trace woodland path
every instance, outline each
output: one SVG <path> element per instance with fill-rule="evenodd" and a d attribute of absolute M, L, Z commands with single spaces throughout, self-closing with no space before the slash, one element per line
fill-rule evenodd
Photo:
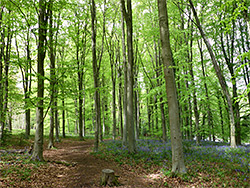
<path fill-rule="evenodd" d="M 57 143 L 56 146 L 57 149 L 47 150 L 44 151 L 44 156 L 46 160 L 55 161 L 65 161 L 72 164 L 76 164 L 75 166 L 65 167 L 61 165 L 59 171 L 57 168 L 52 178 L 51 176 L 49 181 L 53 182 L 53 187 L 82 188 L 92 188 L 103 187 L 99 185 L 100 181 L 101 173 L 102 169 L 112 169 L 115 171 L 115 175 L 119 176 L 118 181 L 122 184 L 117 187 L 132 188 L 160 187 L 158 183 L 150 177 L 150 175 L 143 172 L 138 172 L 138 170 L 128 166 L 121 166 L 112 161 L 107 160 L 98 158 L 91 154 L 94 142 L 93 140 L 81 141 L 64 140 L 60 143 Z M 53 168 L 50 169 L 53 170 Z"/>

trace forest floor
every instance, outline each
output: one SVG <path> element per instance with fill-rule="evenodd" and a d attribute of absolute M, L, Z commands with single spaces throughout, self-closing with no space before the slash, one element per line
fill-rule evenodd
<path fill-rule="evenodd" d="M 85 141 L 80 141 L 75 137 L 63 139 L 59 143 L 55 143 L 55 148 L 51 149 L 47 149 L 47 138 L 45 139 L 44 148 L 44 158 L 46 162 L 35 162 L 30 160 L 30 155 L 27 151 L 23 152 L 24 148 L 32 144 L 34 138 L 26 140 L 19 136 L 11 135 L 6 143 L 6 146 L 0 147 L 0 187 L 45 188 L 101 188 L 100 181 L 103 169 L 112 169 L 118 177 L 119 188 L 147 188 L 151 187 L 156 188 L 167 187 L 182 188 L 193 187 L 197 188 L 206 187 L 249 187 L 249 158 L 250 152 L 249 148 L 240 147 L 236 150 L 231 151 L 228 147 L 200 146 L 190 146 L 186 148 L 186 165 L 188 169 L 188 175 L 181 177 L 171 177 L 167 174 L 171 171 L 171 151 L 167 145 L 155 140 L 138 141 L 138 153 L 133 156 L 129 155 L 121 146 L 120 141 L 107 141 L 100 144 L 100 149 L 98 153 L 93 153 L 94 140 L 85 138 Z M 165 159 L 163 163 L 156 162 L 161 160 Z M 242 163 L 238 163 L 237 159 L 241 159 Z M 162 145 L 168 149 L 162 150 Z M 228 156 L 230 160 L 227 160 Z"/>
<path fill-rule="evenodd" d="M 44 153 L 44 157 L 47 163 L 40 163 L 39 165 L 25 162 L 22 157 L 15 155 L 11 158 L 16 158 L 13 163 L 10 158 L 8 163 L 2 163 L 0 158 L 0 166 L 1 170 L 0 179 L 0 187 L 49 187 L 58 188 L 62 187 L 73 188 L 90 188 L 105 187 L 100 185 L 101 173 L 103 169 L 110 169 L 114 170 L 116 176 L 119 176 L 118 180 L 120 184 L 120 188 L 124 187 L 129 188 L 135 187 L 136 188 L 159 187 L 159 181 L 157 181 L 158 175 L 155 180 L 154 177 L 149 177 L 150 174 L 143 173 L 129 167 L 119 165 L 115 162 L 107 159 L 100 158 L 92 154 L 94 140 L 89 139 L 85 141 L 80 141 L 73 139 L 63 139 L 62 142 L 55 144 L 55 149 L 45 149 Z M 44 146 L 46 148 L 46 142 Z M 12 149 L 16 149 L 13 146 Z"/>
<path fill-rule="evenodd" d="M 111 169 L 115 171 L 115 175 L 119 176 L 118 180 L 121 185 L 120 187 L 134 187 L 138 188 L 153 187 L 158 187 L 157 182 L 152 179 L 147 178 L 147 174 L 139 174 L 135 171 L 131 171 L 131 169 L 127 169 L 118 165 L 118 164 L 113 161 L 102 159 L 93 155 L 92 153 L 94 142 L 94 140 L 76 141 L 64 140 L 64 141 L 56 145 L 57 149 L 55 150 L 47 150 L 43 153 L 46 159 L 52 161 L 66 161 L 66 163 L 72 164 L 69 168 L 62 167 L 65 169 L 55 176 L 54 182 L 58 181 L 58 185 L 53 185 L 53 187 L 71 187 L 78 188 L 103 187 L 100 184 L 101 173 L 103 169 Z"/>

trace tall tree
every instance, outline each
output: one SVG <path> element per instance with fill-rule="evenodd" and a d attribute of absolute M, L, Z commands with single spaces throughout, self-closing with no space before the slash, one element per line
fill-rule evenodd
<path fill-rule="evenodd" d="M 127 28 L 127 55 L 128 59 L 127 74 L 127 120 L 128 140 L 128 149 L 130 153 L 134 153 L 136 152 L 135 133 L 134 120 L 134 116 L 133 111 L 134 113 L 133 92 L 134 77 L 133 68 L 134 61 L 133 56 L 133 35 L 132 14 L 132 5 L 131 0 L 127 0 L 127 9 L 125 6 L 125 1 L 121 0 L 122 9 L 123 15 L 125 19 Z"/>
<path fill-rule="evenodd" d="M 44 116 L 43 118 L 44 113 L 44 109 L 43 105 L 44 99 L 43 100 L 44 94 L 44 61 L 46 53 L 46 44 L 47 22 L 48 16 L 46 10 L 46 0 L 39 0 L 39 7 L 38 22 L 39 26 L 38 33 L 38 49 L 37 72 L 38 79 L 37 84 L 38 91 L 37 92 L 37 96 L 38 100 L 37 105 L 36 120 L 36 124 L 37 128 L 36 129 L 34 145 L 33 149 L 32 156 L 31 156 L 33 160 L 38 160 L 42 161 L 44 160 L 43 155 L 43 147 L 44 125 Z"/>
<path fill-rule="evenodd" d="M 49 6 L 48 12 L 49 18 L 49 49 L 50 67 L 50 95 L 51 105 L 52 103 L 50 110 L 50 126 L 49 141 L 48 148 L 53 148 L 54 146 L 54 136 L 55 118 L 55 93 L 56 95 L 55 86 L 56 82 L 55 71 L 55 58 L 54 43 L 53 18 L 53 9 L 52 11 L 53 6 L 53 2 L 51 2 Z"/>
<path fill-rule="evenodd" d="M 166 87 L 167 96 L 168 102 L 169 118 L 171 138 L 172 158 L 172 173 L 186 173 L 186 168 L 184 163 L 184 159 L 182 141 L 181 133 L 180 129 L 179 110 L 178 102 L 177 97 L 177 92 L 173 67 L 173 59 L 170 45 L 169 28 L 168 20 L 167 5 L 165 0 L 158 0 L 159 23 L 160 29 L 160 36 L 162 48 L 162 56 L 164 68 L 164 72 Z"/>
<path fill-rule="evenodd" d="M 0 69 L 0 124 L 1 128 L 0 133 L 0 141 L 2 141 L 4 132 L 4 127 L 2 127 L 4 122 L 3 111 L 3 82 L 2 84 L 3 76 L 3 63 L 4 49 L 4 35 L 3 31 L 4 31 L 3 27 L 4 27 L 2 23 L 3 21 L 3 17 L 4 7 L 0 1 L 1 10 L 0 11 L 0 30 L 1 28 L 0 37 Z"/>
<path fill-rule="evenodd" d="M 101 124 L 101 118 L 100 101 L 99 82 L 99 71 L 100 67 L 97 65 L 96 48 L 96 7 L 95 0 L 91 0 L 91 16 L 92 40 L 92 58 L 93 74 L 95 93 L 94 97 L 95 101 L 95 138 L 94 151 L 96 152 L 98 151 L 99 139 L 99 131 Z"/>
<path fill-rule="evenodd" d="M 124 90 L 123 107 L 124 120 L 123 129 L 123 133 L 122 138 L 123 138 L 122 142 L 125 147 L 127 144 L 127 64 L 126 51 L 125 34 L 125 28 L 124 21 L 125 19 L 123 13 L 123 8 L 121 3 L 121 20 L 122 38 L 122 52 L 123 62 L 124 80 Z"/>

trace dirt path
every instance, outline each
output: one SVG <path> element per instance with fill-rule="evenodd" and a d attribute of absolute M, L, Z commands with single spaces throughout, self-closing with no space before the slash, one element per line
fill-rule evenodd
<path fill-rule="evenodd" d="M 156 182 L 150 178 L 148 178 L 146 174 L 136 172 L 136 168 L 132 173 L 132 170 L 126 169 L 118 165 L 113 162 L 103 159 L 98 158 L 90 154 L 91 153 L 94 142 L 93 140 L 81 141 L 74 141 L 64 140 L 64 141 L 56 145 L 57 149 L 55 150 L 44 150 L 44 156 L 46 160 L 55 161 L 66 161 L 70 163 L 77 164 L 73 167 L 65 168 L 57 172 L 52 179 L 55 187 L 80 188 L 89 188 L 102 187 L 99 185 L 100 181 L 101 173 L 102 169 L 114 169 L 116 175 L 120 176 L 118 180 L 121 184 L 120 188 L 124 187 L 129 188 L 136 188 L 157 187 Z M 56 179 L 53 181 L 54 177 Z"/>

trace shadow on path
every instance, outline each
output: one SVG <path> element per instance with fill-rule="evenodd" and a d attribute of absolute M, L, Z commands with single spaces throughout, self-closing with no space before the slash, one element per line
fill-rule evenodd
<path fill-rule="evenodd" d="M 57 149 L 49 150 L 44 151 L 44 155 L 47 160 L 54 161 L 65 161 L 72 164 L 76 163 L 76 166 L 69 169 L 66 174 L 64 173 L 58 175 L 59 181 L 63 181 L 59 185 L 66 185 L 63 187 L 72 188 L 88 188 L 103 187 L 98 183 L 100 183 L 101 171 L 106 168 L 115 170 L 115 175 L 119 176 L 118 180 L 121 184 L 120 188 L 124 187 L 129 188 L 135 188 L 158 187 L 155 181 L 149 178 L 146 178 L 146 174 L 137 174 L 134 168 L 135 172 L 125 169 L 114 162 L 103 159 L 98 158 L 91 154 L 94 143 L 94 140 L 81 141 L 77 141 L 63 140 L 63 142 L 56 144 Z"/>

